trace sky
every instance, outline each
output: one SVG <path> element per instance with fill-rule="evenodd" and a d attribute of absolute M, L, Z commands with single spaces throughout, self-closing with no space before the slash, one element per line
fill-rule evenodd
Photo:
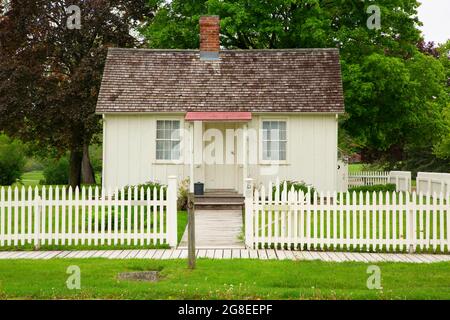
<path fill-rule="evenodd" d="M 422 4 L 418 10 L 419 20 L 424 24 L 421 28 L 424 35 L 426 41 L 433 41 L 436 43 L 443 43 L 450 39 L 450 0 L 419 0 Z"/>

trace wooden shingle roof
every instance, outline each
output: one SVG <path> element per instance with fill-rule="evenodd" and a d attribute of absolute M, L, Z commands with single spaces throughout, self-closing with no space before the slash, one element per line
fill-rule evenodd
<path fill-rule="evenodd" d="M 112 48 L 108 53 L 96 111 L 98 113 L 127 112 L 168 112 L 213 111 L 281 112 L 336 113 L 344 113 L 344 103 L 338 49 L 299 49 L 277 50 L 224 50 L 220 52 L 220 60 L 199 60 L 199 50 L 166 50 L 124 49 Z"/>

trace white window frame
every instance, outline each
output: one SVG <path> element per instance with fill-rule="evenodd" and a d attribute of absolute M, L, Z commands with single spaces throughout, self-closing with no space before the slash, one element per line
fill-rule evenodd
<path fill-rule="evenodd" d="M 157 117 L 155 121 L 155 132 L 154 141 L 155 145 L 154 150 L 154 163 L 159 164 L 182 164 L 183 162 L 183 154 L 184 150 L 183 147 L 183 143 L 184 121 L 181 121 L 183 120 L 179 118 L 161 117 Z M 179 141 L 180 149 L 179 158 L 177 159 L 158 159 L 157 156 L 157 141 L 159 140 L 166 141 L 169 139 L 158 139 L 157 136 L 158 127 L 157 125 L 158 121 L 175 121 L 179 122 L 179 140 L 174 140 L 170 139 L 169 141 Z"/>
<path fill-rule="evenodd" d="M 259 124 L 260 129 L 259 136 L 259 154 L 260 164 L 280 164 L 284 165 L 288 164 L 289 154 L 289 123 L 288 118 L 284 117 L 277 118 L 277 117 L 266 118 L 262 117 Z M 274 122 L 272 121 L 281 122 L 285 122 L 286 124 L 286 159 L 284 160 L 272 160 L 264 159 L 263 144 L 264 135 L 263 128 L 263 123 L 266 122 Z"/>

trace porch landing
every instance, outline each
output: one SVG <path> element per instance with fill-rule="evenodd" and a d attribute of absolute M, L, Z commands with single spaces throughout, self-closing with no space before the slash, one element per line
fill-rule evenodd
<path fill-rule="evenodd" d="M 245 247 L 242 237 L 243 237 L 243 218 L 241 210 L 195 210 L 196 240 L 196 249 L 244 249 Z M 181 241 L 177 249 L 186 249 L 188 245 L 187 240 L 187 227 Z"/>

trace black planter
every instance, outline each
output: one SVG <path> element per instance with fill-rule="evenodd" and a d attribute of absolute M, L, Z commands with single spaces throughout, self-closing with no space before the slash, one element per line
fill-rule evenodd
<path fill-rule="evenodd" d="M 194 195 L 204 195 L 204 184 L 199 182 L 195 183 L 194 184 Z"/>

